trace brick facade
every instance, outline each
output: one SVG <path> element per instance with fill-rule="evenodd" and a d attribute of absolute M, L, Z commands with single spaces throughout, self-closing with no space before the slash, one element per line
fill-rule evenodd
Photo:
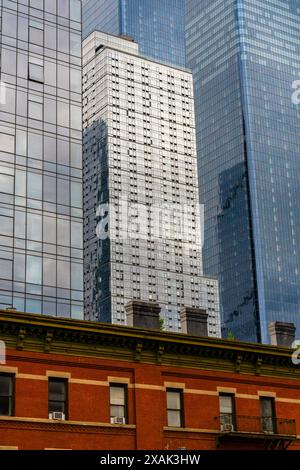
<path fill-rule="evenodd" d="M 181 449 L 254 449 L 279 448 L 300 449 L 297 437 L 300 433 L 300 370 L 291 363 L 291 351 L 285 348 L 159 332 L 72 320 L 56 319 L 5 311 L 0 313 L 0 337 L 7 345 L 6 364 L 0 365 L 0 373 L 13 374 L 15 383 L 13 416 L 0 416 L 0 448 L 37 449 Z M 68 419 L 63 421 L 50 420 L 48 410 L 48 377 L 62 377 L 68 382 Z M 123 384 L 128 388 L 128 418 L 126 424 L 118 425 L 110 423 L 110 405 L 109 386 L 114 383 Z M 182 428 L 168 428 L 166 392 L 169 388 L 182 391 L 184 424 Z M 235 405 L 236 427 L 233 432 L 221 432 L 220 428 L 219 393 L 233 394 Z M 260 396 L 273 397 L 278 428 L 274 434 L 263 433 L 260 427 Z"/>

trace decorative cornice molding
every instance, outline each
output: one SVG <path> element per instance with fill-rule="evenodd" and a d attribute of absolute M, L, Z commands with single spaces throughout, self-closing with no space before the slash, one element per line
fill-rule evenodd
<path fill-rule="evenodd" d="M 291 349 L 259 344 L 203 337 L 190 336 L 180 333 L 172 333 L 99 323 L 58 318 L 0 310 L 0 338 L 6 342 L 7 348 L 40 353 L 57 354 L 68 356 L 101 358 L 114 360 L 169 365 L 194 369 L 218 370 L 233 373 L 281 377 L 287 377 L 300 380 L 300 368 L 292 364 L 291 357 Z"/>

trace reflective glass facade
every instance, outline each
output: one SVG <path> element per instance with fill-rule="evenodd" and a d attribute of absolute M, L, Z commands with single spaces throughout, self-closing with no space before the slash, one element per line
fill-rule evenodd
<path fill-rule="evenodd" d="M 0 142 L 0 308 L 13 307 L 21 311 L 77 318 L 83 318 L 82 175 L 81 50 L 81 2 L 77 0 L 0 0 L 1 25 Z"/>
<path fill-rule="evenodd" d="M 127 35 L 132 37 L 139 45 L 142 54 L 158 60 L 180 66 L 185 66 L 185 45 L 184 22 L 185 0 L 83 0 L 83 38 L 95 30 L 102 31 L 117 35 Z"/>
<path fill-rule="evenodd" d="M 230 329 L 237 339 L 269 342 L 268 325 L 272 321 L 294 322 L 300 330 L 300 282 L 299 278 L 300 202 L 299 180 L 300 176 L 300 136 L 299 105 L 292 102 L 293 82 L 300 78 L 299 33 L 300 5 L 298 0 L 187 0 L 186 20 L 187 63 L 193 69 L 195 84 L 197 141 L 198 145 L 201 199 L 206 208 L 204 259 L 204 268 L 206 272 L 219 278 L 222 319 L 225 336 Z"/>
<path fill-rule="evenodd" d="M 165 329 L 175 331 L 180 329 L 180 311 L 185 305 L 206 309 L 209 315 L 209 334 L 216 337 L 220 335 L 218 285 L 216 279 L 204 277 L 202 267 L 199 203 L 192 76 L 189 71 L 162 64 L 140 55 L 137 43 L 96 31 L 83 42 L 84 190 L 84 270 L 86 319 L 123 324 L 125 320 L 125 305 L 133 299 L 156 302 L 160 305 Z"/>

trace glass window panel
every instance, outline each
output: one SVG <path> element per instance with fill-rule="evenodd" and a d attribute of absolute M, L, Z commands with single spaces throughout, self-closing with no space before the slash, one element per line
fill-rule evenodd
<path fill-rule="evenodd" d="M 46 98 L 45 97 L 44 106 L 44 117 L 45 121 L 50 123 L 52 124 L 56 124 L 56 101 L 52 99 Z"/>
<path fill-rule="evenodd" d="M 67 180 L 65 180 L 58 178 L 57 183 L 57 199 L 59 204 L 66 205 L 70 205 L 70 182 Z"/>
<path fill-rule="evenodd" d="M 115 386 L 111 385 L 110 388 L 110 403 L 113 405 L 125 405 L 125 388 L 122 386 Z"/>
<path fill-rule="evenodd" d="M 45 0 L 45 10 L 50 13 L 55 14 L 56 14 L 56 2 L 52 0 Z"/>
<path fill-rule="evenodd" d="M 81 183 L 73 182 L 71 184 L 71 205 L 74 207 L 82 208 L 82 187 Z"/>
<path fill-rule="evenodd" d="M 180 410 L 181 406 L 181 396 L 180 392 L 173 392 L 169 391 L 168 393 L 167 391 L 167 405 L 169 409 L 178 410 Z"/>
<path fill-rule="evenodd" d="M 69 0 L 60 0 L 58 3 L 58 15 L 63 17 L 65 18 L 69 18 Z"/>
<path fill-rule="evenodd" d="M 43 263 L 43 281 L 44 285 L 56 287 L 56 270 L 57 266 L 56 265 L 56 261 L 53 259 L 48 258 L 44 258 Z"/>
<path fill-rule="evenodd" d="M 78 130 L 81 130 L 82 126 L 82 117 L 81 108 L 73 105 L 71 105 L 71 128 Z"/>
<path fill-rule="evenodd" d="M 81 55 L 81 38 L 80 34 L 71 32 L 70 35 L 70 54 L 76 56 L 76 57 L 80 57 Z"/>
<path fill-rule="evenodd" d="M 63 30 L 59 28 L 58 29 L 58 51 L 68 54 L 69 54 L 69 31 Z"/>
<path fill-rule="evenodd" d="M 43 220 L 44 222 L 44 242 L 46 243 L 50 243 L 55 244 L 56 242 L 56 219 L 52 217 L 44 216 Z"/>
<path fill-rule="evenodd" d="M 80 22 L 81 20 L 81 4 L 80 0 L 70 0 L 70 20 Z"/>
<path fill-rule="evenodd" d="M 9 236 L 13 236 L 13 218 L 0 215 L 0 235 Z"/>
<path fill-rule="evenodd" d="M 50 85 L 56 87 L 56 63 L 45 60 L 45 84 Z"/>
<path fill-rule="evenodd" d="M 79 144 L 71 143 L 71 166 L 81 169 L 82 167 L 82 146 Z"/>
<path fill-rule="evenodd" d="M 75 248 L 82 249 L 83 247 L 83 228 L 81 223 L 73 222 L 71 222 L 71 246 Z"/>
<path fill-rule="evenodd" d="M 31 158 L 41 159 L 42 157 L 42 145 L 43 147 L 42 135 L 29 132 L 28 135 L 28 156 Z"/>
<path fill-rule="evenodd" d="M 45 47 L 48 48 L 56 50 L 56 28 L 46 24 L 45 27 Z"/>
<path fill-rule="evenodd" d="M 1 62 L 2 72 L 5 73 L 15 75 L 16 73 L 16 51 L 9 50 L 4 47 L 2 47 L 2 51 Z"/>
<path fill-rule="evenodd" d="M 38 241 L 42 241 L 42 216 L 28 213 L 27 216 L 27 238 L 30 240 Z"/>
<path fill-rule="evenodd" d="M 181 427 L 181 418 L 180 411 L 172 410 L 168 410 L 168 426 L 173 427 Z"/>
<path fill-rule="evenodd" d="M 2 16 L 2 33 L 12 38 L 16 38 L 17 26 L 17 15 L 13 14 L 3 11 Z"/>
<path fill-rule="evenodd" d="M 26 216 L 25 212 L 17 211 L 15 213 L 15 237 L 20 238 L 25 238 L 26 220 Z"/>
<path fill-rule="evenodd" d="M 42 281 L 42 259 L 38 257 L 32 256 L 27 255 L 26 270 L 26 282 L 34 284 L 38 284 L 41 285 Z"/>
<path fill-rule="evenodd" d="M 17 154 L 26 156 L 27 152 L 27 133 L 26 131 L 18 130 L 16 132 L 16 152 Z"/>
<path fill-rule="evenodd" d="M 70 87 L 69 82 L 69 67 L 68 67 L 61 65 L 58 64 L 57 69 L 58 74 L 57 79 L 57 86 L 66 90 L 69 90 Z"/>
<path fill-rule="evenodd" d="M 112 405 L 111 405 L 110 409 L 110 413 L 111 417 L 125 418 L 125 408 L 124 406 Z"/>
<path fill-rule="evenodd" d="M 70 73 L 70 85 L 71 91 L 77 93 L 81 93 L 81 71 L 73 68 L 71 68 Z"/>
<path fill-rule="evenodd" d="M 13 153 L 14 153 L 14 147 L 15 139 L 13 135 L 6 134 L 2 133 L 0 133 L 0 151 L 4 152 Z"/>
<path fill-rule="evenodd" d="M 70 124 L 69 119 L 69 104 L 64 102 L 58 101 L 57 104 L 57 124 L 60 126 L 65 127 L 69 127 Z"/>
<path fill-rule="evenodd" d="M 12 194 L 14 189 L 14 177 L 5 174 L 1 174 L 0 172 L 0 192 L 2 192 Z M 0 136 L 0 142 L 1 140 L 1 134 Z"/>
<path fill-rule="evenodd" d="M 16 93 L 15 88 L 11 87 L 8 86 L 3 83 L 1 84 L 0 85 L 0 109 L 5 112 L 11 113 L 15 113 L 15 101 Z"/>
<path fill-rule="evenodd" d="M 52 162 L 56 162 L 56 140 L 55 138 L 47 137 L 45 135 L 44 142 L 44 157 L 46 161 Z"/>
<path fill-rule="evenodd" d="M 5 279 L 12 279 L 12 261 L 3 259 L 0 259 L 0 278 Z"/>
<path fill-rule="evenodd" d="M 222 395 L 219 397 L 220 401 L 220 411 L 221 413 L 232 414 L 233 412 L 233 400 L 232 396 L 228 395 L 229 396 L 223 395 Z"/>
<path fill-rule="evenodd" d="M 58 219 L 57 222 L 57 243 L 60 245 L 66 246 L 70 246 L 70 223 L 68 220 Z"/>
<path fill-rule="evenodd" d="M 59 140 L 57 142 L 57 163 L 63 165 L 69 165 L 69 152 L 70 154 L 69 147 L 69 141 Z"/>
<path fill-rule="evenodd" d="M 33 101 L 29 101 L 28 104 L 28 117 L 33 119 L 42 120 L 43 118 L 43 105 L 40 103 L 35 102 Z"/>
<path fill-rule="evenodd" d="M 69 262 L 61 261 L 58 260 L 57 265 L 57 284 L 59 287 L 69 289 L 70 287 L 70 264 Z"/>
<path fill-rule="evenodd" d="M 24 255 L 16 253 L 14 255 L 14 280 L 17 281 L 21 282 L 25 282 L 25 255 Z"/>
<path fill-rule="evenodd" d="M 83 270 L 82 265 L 76 263 L 72 263 L 71 278 L 72 278 L 71 289 L 76 290 L 83 290 Z"/>
<path fill-rule="evenodd" d="M 35 27 L 30 26 L 29 31 L 29 41 L 34 44 L 36 44 L 42 46 L 44 41 L 44 33 L 42 29 Z"/>
<path fill-rule="evenodd" d="M 50 202 L 56 203 L 56 178 L 48 177 L 49 176 L 44 176 L 44 200 Z"/>
<path fill-rule="evenodd" d="M 5 416 L 11 416 L 13 413 L 13 377 L 9 375 L 4 374 L 0 374 L 0 415 Z"/>
<path fill-rule="evenodd" d="M 42 175 L 40 174 L 32 173 L 28 173 L 27 178 L 28 176 L 27 189 L 27 194 L 29 198 L 42 200 Z"/>
<path fill-rule="evenodd" d="M 18 39 L 24 41 L 28 42 L 28 19 L 27 17 L 23 17 L 19 15 L 18 18 Z"/>
<path fill-rule="evenodd" d="M 42 65 L 40 65 L 33 63 L 29 63 L 29 79 L 35 81 L 42 83 L 44 82 L 44 69 Z"/>

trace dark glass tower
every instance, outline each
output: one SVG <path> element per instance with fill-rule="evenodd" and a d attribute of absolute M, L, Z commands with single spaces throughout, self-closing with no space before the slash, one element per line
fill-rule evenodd
<path fill-rule="evenodd" d="M 268 323 L 275 320 L 295 323 L 299 332 L 300 326 L 300 185 L 300 108 L 292 100 L 294 80 L 299 79 L 300 61 L 299 0 L 187 0 L 186 21 L 187 65 L 193 69 L 196 104 L 196 117 L 201 199 L 206 208 L 204 259 L 204 272 L 219 278 L 223 328 L 225 336 L 230 329 L 237 339 L 269 342 Z"/>
<path fill-rule="evenodd" d="M 20 311 L 83 319 L 82 172 L 81 44 L 81 0 L 2 0 L 0 4 L 0 13 L 2 22 L 0 41 L 1 56 L 0 97 L 0 308 L 15 308 Z"/>
<path fill-rule="evenodd" d="M 184 20 L 185 4 L 185 0 L 83 0 L 83 38 L 95 30 L 98 30 L 117 35 L 127 35 L 132 37 L 139 45 L 141 54 L 145 55 L 158 60 L 180 66 L 185 66 L 185 36 L 184 31 L 185 25 Z"/>

